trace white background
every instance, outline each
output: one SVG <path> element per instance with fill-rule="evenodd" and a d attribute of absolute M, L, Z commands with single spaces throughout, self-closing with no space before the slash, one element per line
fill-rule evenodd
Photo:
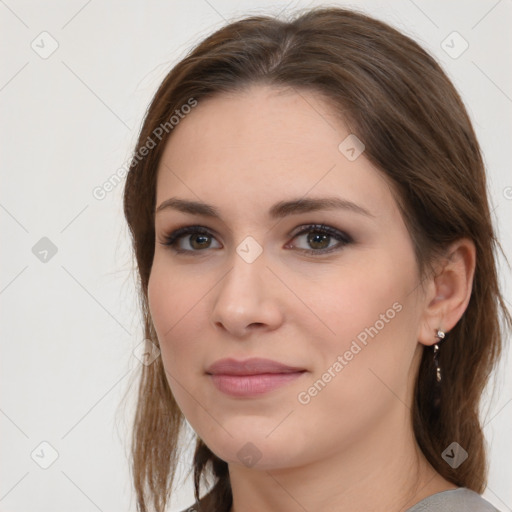
<path fill-rule="evenodd" d="M 143 339 L 134 291 L 132 261 L 122 210 L 122 182 L 101 201 L 91 194 L 127 162 L 148 103 L 165 74 L 195 43 L 233 18 L 252 13 L 275 13 L 318 4 L 314 2 L 256 2 L 252 0 L 129 1 L 113 0 L 34 1 L 0 0 L 1 65 L 0 72 L 1 167 L 0 210 L 1 234 L 0 299 L 1 314 L 0 421 L 1 436 L 0 511 L 135 511 L 128 462 L 128 437 L 134 394 L 139 361 L 131 353 Z M 448 1 L 403 0 L 393 1 L 359 1 L 356 7 L 386 21 L 415 39 L 438 58 L 466 102 L 485 155 L 492 205 L 504 251 L 512 255 L 512 231 L 509 224 L 512 212 L 511 134 L 512 88 L 510 29 L 512 18 L 512 0 Z M 511 363 L 504 360 L 495 385 L 494 399 L 485 401 L 485 431 L 490 449 L 490 480 L 484 496 L 503 512 L 512 510 L 511 465 L 512 412 Z M 469 48 L 456 60 L 445 53 L 440 43 L 455 30 L 469 43 Z M 187 479 L 169 509 L 175 512 L 193 503 L 192 482 Z M 58 252 L 43 263 L 31 250 L 43 236 L 51 240 Z M 501 278 L 510 304 L 510 271 L 500 259 Z M 59 46 L 49 58 L 42 58 L 30 45 L 50 50 L 53 38 Z M 51 445 L 59 457 L 45 470 L 34 461 L 50 463 L 52 450 L 43 441 Z M 189 468 L 191 451 L 184 450 L 182 468 Z M 356 6 L 342 1 L 333 4 Z M 39 36 L 45 30 L 52 36 Z"/>

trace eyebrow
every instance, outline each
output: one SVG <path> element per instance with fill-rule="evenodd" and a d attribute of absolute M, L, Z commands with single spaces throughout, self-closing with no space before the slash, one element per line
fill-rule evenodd
<path fill-rule="evenodd" d="M 325 210 L 342 209 L 354 212 L 369 217 L 376 217 L 368 211 L 368 210 L 357 204 L 348 200 L 334 196 L 335 197 L 305 198 L 299 198 L 275 203 L 269 210 L 268 214 L 270 218 L 275 219 L 281 218 L 291 215 L 310 212 L 320 210 Z M 162 202 L 155 210 L 155 214 L 167 209 L 173 209 L 185 213 L 222 219 L 219 210 L 215 207 L 206 203 L 172 197 Z"/>

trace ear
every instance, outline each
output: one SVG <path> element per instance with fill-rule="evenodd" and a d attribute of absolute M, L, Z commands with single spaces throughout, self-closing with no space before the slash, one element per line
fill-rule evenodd
<path fill-rule="evenodd" d="M 432 345 L 437 342 L 436 333 L 438 329 L 448 332 L 455 326 L 467 308 L 471 295 L 476 259 L 476 249 L 472 240 L 464 238 L 453 243 L 449 248 L 446 256 L 438 265 L 439 269 L 427 282 L 423 315 L 419 326 L 418 341 L 425 345 Z"/>

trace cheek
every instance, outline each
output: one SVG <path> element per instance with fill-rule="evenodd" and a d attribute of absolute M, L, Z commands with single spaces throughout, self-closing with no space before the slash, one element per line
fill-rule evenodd
<path fill-rule="evenodd" d="M 394 266 L 389 264 L 368 265 L 361 261 L 359 266 L 352 265 L 350 275 L 342 273 L 344 277 L 320 283 L 319 289 L 328 290 L 327 294 L 310 296 L 311 307 L 335 334 L 329 333 L 323 326 L 317 339 L 311 349 L 315 362 L 315 372 L 301 388 L 296 396 L 295 420 L 306 437 L 318 435 L 318 425 L 322 426 L 323 437 L 318 442 L 318 450 L 329 451 L 334 443 L 351 443 L 391 411 L 402 408 L 407 399 L 409 369 L 414 356 L 415 347 L 413 330 L 416 312 L 411 300 L 409 281 L 413 274 L 407 275 L 408 268 L 403 266 L 400 272 L 393 270 Z M 318 325 L 318 320 L 309 314 L 308 325 L 303 321 L 304 333 L 313 333 L 312 324 Z"/>
<path fill-rule="evenodd" d="M 320 330 L 315 350 L 320 357 L 317 371 L 327 371 L 340 355 L 346 354 L 347 368 L 354 368 L 348 372 L 355 383 L 362 383 L 366 387 L 376 382 L 377 378 L 369 369 L 381 372 L 386 379 L 402 378 L 406 375 L 415 349 L 414 336 L 418 313 L 414 303 L 415 294 L 410 292 L 416 287 L 415 261 L 411 255 L 386 254 L 382 252 L 381 257 L 371 259 L 362 255 L 349 262 L 347 266 L 317 280 L 314 288 L 302 281 L 303 293 L 308 289 L 317 291 L 313 294 L 309 293 L 308 305 L 318 315 L 308 314 L 306 318 L 311 332 L 314 323 Z"/>
<path fill-rule="evenodd" d="M 368 258 L 360 258 L 359 261 L 348 264 L 346 268 L 327 274 L 322 278 L 316 280 L 314 295 L 310 293 L 311 307 L 331 332 L 331 336 L 325 336 L 339 344 L 350 340 L 377 323 L 378 330 L 384 332 L 389 325 L 398 323 L 400 315 L 396 311 L 399 307 L 395 303 L 403 303 L 408 286 L 406 281 L 411 281 L 404 266 L 400 272 L 394 270 L 394 265 L 389 261 L 364 261 Z M 393 321 L 383 323 L 380 315 L 385 315 L 384 321 L 389 319 Z"/>
<path fill-rule="evenodd" d="M 201 310 L 201 300 L 205 298 L 204 283 L 193 283 L 197 278 L 187 278 L 186 273 L 175 272 L 156 261 L 153 266 L 148 285 L 148 300 L 151 317 L 157 335 L 167 379 L 171 390 L 182 410 L 185 401 L 193 392 L 205 362 L 201 359 L 204 349 L 204 320 L 200 320 Z"/>
<path fill-rule="evenodd" d="M 148 284 L 148 300 L 151 317 L 155 328 L 166 367 L 168 362 L 172 367 L 179 358 L 183 357 L 183 353 L 190 344 L 184 342 L 189 340 L 194 323 L 192 321 L 194 317 L 193 306 L 197 299 L 194 295 L 194 287 L 188 286 L 183 281 L 179 274 L 167 271 L 157 262 L 153 267 Z"/>

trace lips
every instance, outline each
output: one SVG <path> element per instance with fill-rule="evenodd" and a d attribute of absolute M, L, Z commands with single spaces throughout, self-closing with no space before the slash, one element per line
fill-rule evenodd
<path fill-rule="evenodd" d="M 242 361 L 238 361 L 234 359 L 222 359 L 209 366 L 206 372 L 216 388 L 225 394 L 234 397 L 247 399 L 260 396 L 282 387 L 300 377 L 307 371 L 303 368 L 290 366 L 273 360 L 258 358 L 253 358 Z"/>
<path fill-rule="evenodd" d="M 252 358 L 240 361 L 230 358 L 218 360 L 207 368 L 206 373 L 214 375 L 220 374 L 225 375 L 243 376 L 263 374 L 281 374 L 301 372 L 307 371 L 304 368 L 289 366 L 273 360 L 261 358 Z"/>

